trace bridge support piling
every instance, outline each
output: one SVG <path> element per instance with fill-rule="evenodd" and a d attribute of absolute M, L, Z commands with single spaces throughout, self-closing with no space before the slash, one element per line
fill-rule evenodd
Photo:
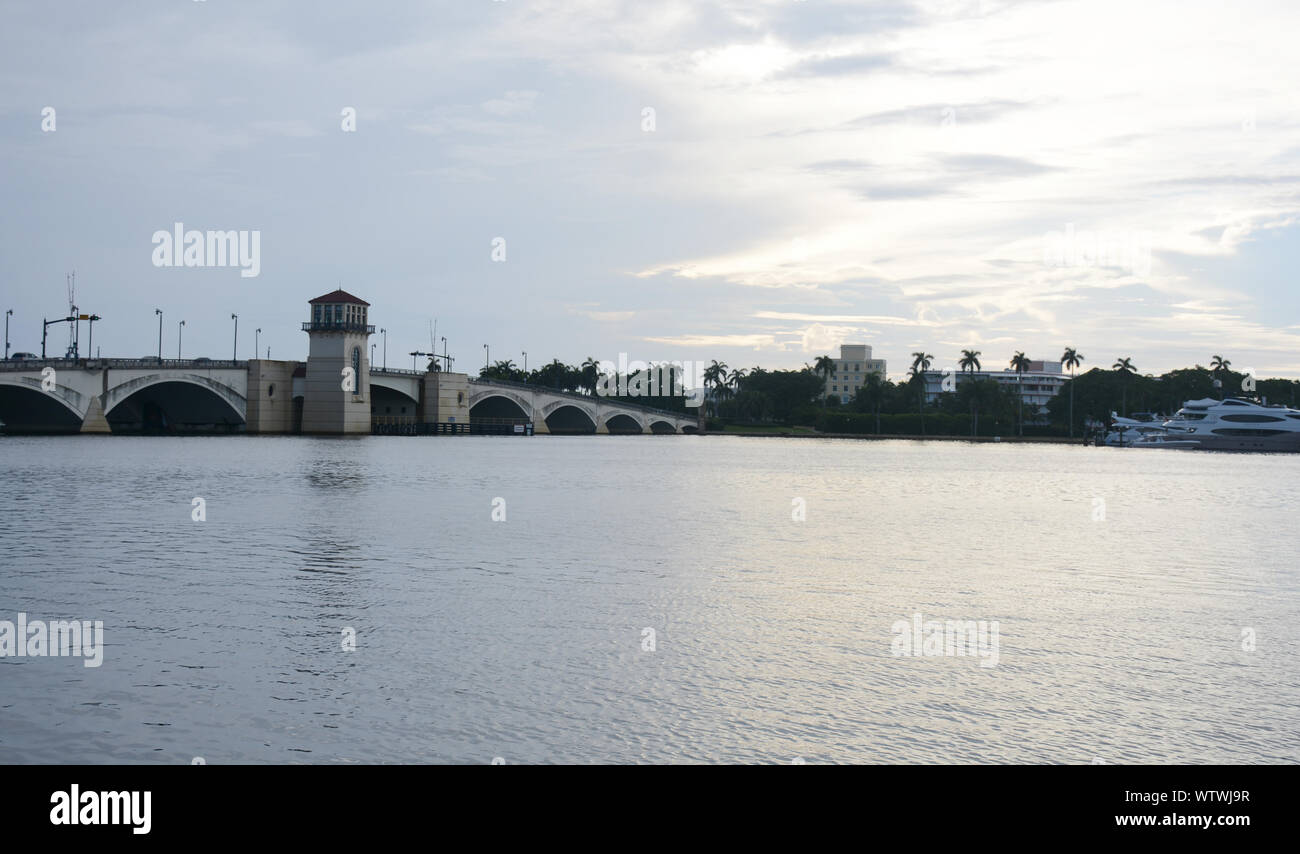
<path fill-rule="evenodd" d="M 87 409 L 80 429 L 80 433 L 97 433 L 102 434 L 111 433 L 111 429 L 104 412 L 102 400 L 103 395 L 91 395 Z"/>

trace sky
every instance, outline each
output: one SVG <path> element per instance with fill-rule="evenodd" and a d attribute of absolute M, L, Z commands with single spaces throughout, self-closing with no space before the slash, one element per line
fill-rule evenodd
<path fill-rule="evenodd" d="M 107 356 L 138 357 L 157 353 L 174 357 L 184 319 L 183 355 L 230 358 L 238 313 L 238 357 L 269 349 L 273 358 L 306 358 L 307 300 L 340 287 L 370 302 L 376 361 L 407 368 L 434 336 L 471 373 L 489 356 L 535 367 L 551 359 L 722 361 L 733 367 L 797 368 L 845 343 L 868 343 L 897 379 L 923 349 L 940 369 L 974 348 L 986 368 L 1004 368 L 1015 351 L 1050 360 L 1073 345 L 1091 368 L 1128 356 L 1143 374 L 1224 357 L 1263 376 L 1300 377 L 1300 299 L 1293 280 L 1300 249 L 1300 52 L 1294 49 L 1300 6 L 1284 2 L 952 2 L 475 0 L 365 3 L 210 0 L 5 3 L 0 12 L 0 310 L 11 309 L 10 349 L 40 352 L 40 319 L 67 314 L 67 274 L 75 269 L 78 308 L 98 314 L 93 344 Z M 155 231 L 247 230 L 260 233 L 258 276 L 243 276 L 237 266 L 155 266 Z M 52 326 L 49 350 L 62 352 L 68 332 Z"/>

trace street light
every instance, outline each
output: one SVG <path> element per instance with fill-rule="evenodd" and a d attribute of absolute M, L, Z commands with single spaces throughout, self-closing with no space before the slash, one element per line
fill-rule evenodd
<path fill-rule="evenodd" d="M 234 342 L 232 350 L 232 361 L 237 361 L 237 348 L 238 326 L 238 314 L 232 313 L 231 317 L 234 321 Z"/>
<path fill-rule="evenodd" d="M 254 359 L 256 359 L 258 354 L 259 346 L 259 342 L 261 329 L 257 328 L 255 331 L 255 342 Z"/>
<path fill-rule="evenodd" d="M 7 361 L 9 357 L 10 344 L 9 335 L 9 317 L 13 315 L 13 310 L 9 309 L 6 313 L 5 320 L 5 360 Z"/>
<path fill-rule="evenodd" d="M 490 363 L 490 350 L 488 344 L 484 344 L 483 346 L 485 350 L 485 368 L 489 367 Z"/>
<path fill-rule="evenodd" d="M 163 314 L 162 310 L 156 308 L 155 311 L 159 321 L 159 333 L 158 356 L 159 363 L 162 363 L 162 332 Z"/>
<path fill-rule="evenodd" d="M 87 317 L 89 330 L 88 353 L 88 359 L 93 351 L 93 323 L 103 318 L 93 313 Z"/>
<path fill-rule="evenodd" d="M 444 335 L 441 339 L 444 346 L 443 370 L 450 371 L 450 366 L 447 357 L 447 340 Z"/>
<path fill-rule="evenodd" d="M 374 357 L 374 351 L 377 345 L 376 343 L 371 343 L 370 347 L 371 347 L 370 363 L 373 365 Z"/>
<path fill-rule="evenodd" d="M 383 369 L 386 370 L 386 329 L 381 328 L 380 331 L 383 336 Z M 372 356 L 372 362 L 373 360 L 373 354 Z"/>
<path fill-rule="evenodd" d="M 181 320 L 178 325 L 178 361 L 182 359 L 182 349 L 183 329 L 186 324 L 186 320 Z"/>
<path fill-rule="evenodd" d="M 524 359 L 524 372 L 527 376 L 527 351 L 521 351 Z"/>

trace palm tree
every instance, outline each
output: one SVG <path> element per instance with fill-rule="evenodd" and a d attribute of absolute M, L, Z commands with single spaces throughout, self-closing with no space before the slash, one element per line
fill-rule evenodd
<path fill-rule="evenodd" d="M 969 370 L 973 373 L 981 369 L 981 364 L 979 358 L 981 351 L 963 349 L 962 357 L 959 361 L 959 367 L 963 373 Z M 972 395 L 972 437 L 977 436 L 978 414 L 977 395 Z"/>
<path fill-rule="evenodd" d="M 1124 357 L 1117 360 L 1112 366 L 1113 369 L 1118 371 L 1121 375 L 1121 382 L 1122 400 L 1121 413 L 1127 416 L 1126 407 L 1126 394 L 1127 380 L 1124 378 L 1129 374 L 1137 373 L 1132 363 L 1131 357 Z"/>
<path fill-rule="evenodd" d="M 875 417 L 876 434 L 880 434 L 880 409 L 885 393 L 885 382 L 881 375 L 874 371 L 867 372 L 867 374 L 859 391 L 861 398 L 872 406 Z"/>
<path fill-rule="evenodd" d="M 913 361 L 910 371 L 912 378 L 918 389 L 918 411 L 920 415 L 922 435 L 925 436 L 924 408 L 925 386 L 925 372 L 929 370 L 934 356 L 923 351 L 912 352 Z"/>
<path fill-rule="evenodd" d="M 582 363 L 580 368 L 581 382 L 583 388 L 591 395 L 595 395 L 596 391 L 599 367 L 599 362 L 593 357 L 588 356 Z"/>
<path fill-rule="evenodd" d="M 1069 419 L 1069 435 L 1073 439 L 1074 417 L 1074 370 L 1084 361 L 1084 357 L 1076 352 L 1074 347 L 1066 347 L 1061 360 L 1063 366 L 1069 368 L 1071 375 Z"/>
<path fill-rule="evenodd" d="M 703 374 L 703 378 L 706 389 L 711 385 L 714 390 L 715 396 L 720 396 L 720 389 L 724 382 L 729 367 L 724 363 L 719 363 L 715 358 L 710 366 L 706 368 Z M 715 403 L 711 399 L 709 408 L 716 413 Z"/>
<path fill-rule="evenodd" d="M 746 369 L 735 369 L 730 372 L 726 383 L 731 387 L 733 393 L 739 393 L 741 383 L 748 373 Z"/>
<path fill-rule="evenodd" d="M 1222 389 L 1223 385 L 1221 375 L 1227 373 L 1231 364 L 1230 360 L 1223 359 L 1221 356 L 1216 354 L 1212 358 L 1210 367 L 1216 378 L 1218 386 Z M 1225 398 L 1227 393 L 1224 393 Z"/>
<path fill-rule="evenodd" d="M 823 355 L 816 358 L 812 371 L 822 377 L 824 386 L 826 382 L 835 371 L 835 362 L 829 355 Z M 824 407 L 826 404 L 826 391 L 824 387 L 822 395 Z"/>
<path fill-rule="evenodd" d="M 1023 374 L 1029 367 L 1029 361 L 1022 351 L 1017 351 L 1010 361 L 1010 367 L 1016 371 L 1018 379 L 1018 435 L 1023 437 Z"/>

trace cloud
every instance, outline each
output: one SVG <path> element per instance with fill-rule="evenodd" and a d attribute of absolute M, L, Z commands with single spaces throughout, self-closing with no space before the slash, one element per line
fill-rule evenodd
<path fill-rule="evenodd" d="M 514 90 L 506 92 L 502 98 L 489 100 L 483 103 L 482 107 L 485 111 L 494 115 L 505 117 L 527 113 L 533 110 L 539 93 L 533 90 Z"/>
<path fill-rule="evenodd" d="M 897 57 L 890 54 L 846 54 L 833 56 L 819 56 L 803 60 L 781 71 L 777 76 L 781 78 L 813 77 L 822 76 L 846 76 L 857 75 L 896 67 L 898 63 Z"/>

